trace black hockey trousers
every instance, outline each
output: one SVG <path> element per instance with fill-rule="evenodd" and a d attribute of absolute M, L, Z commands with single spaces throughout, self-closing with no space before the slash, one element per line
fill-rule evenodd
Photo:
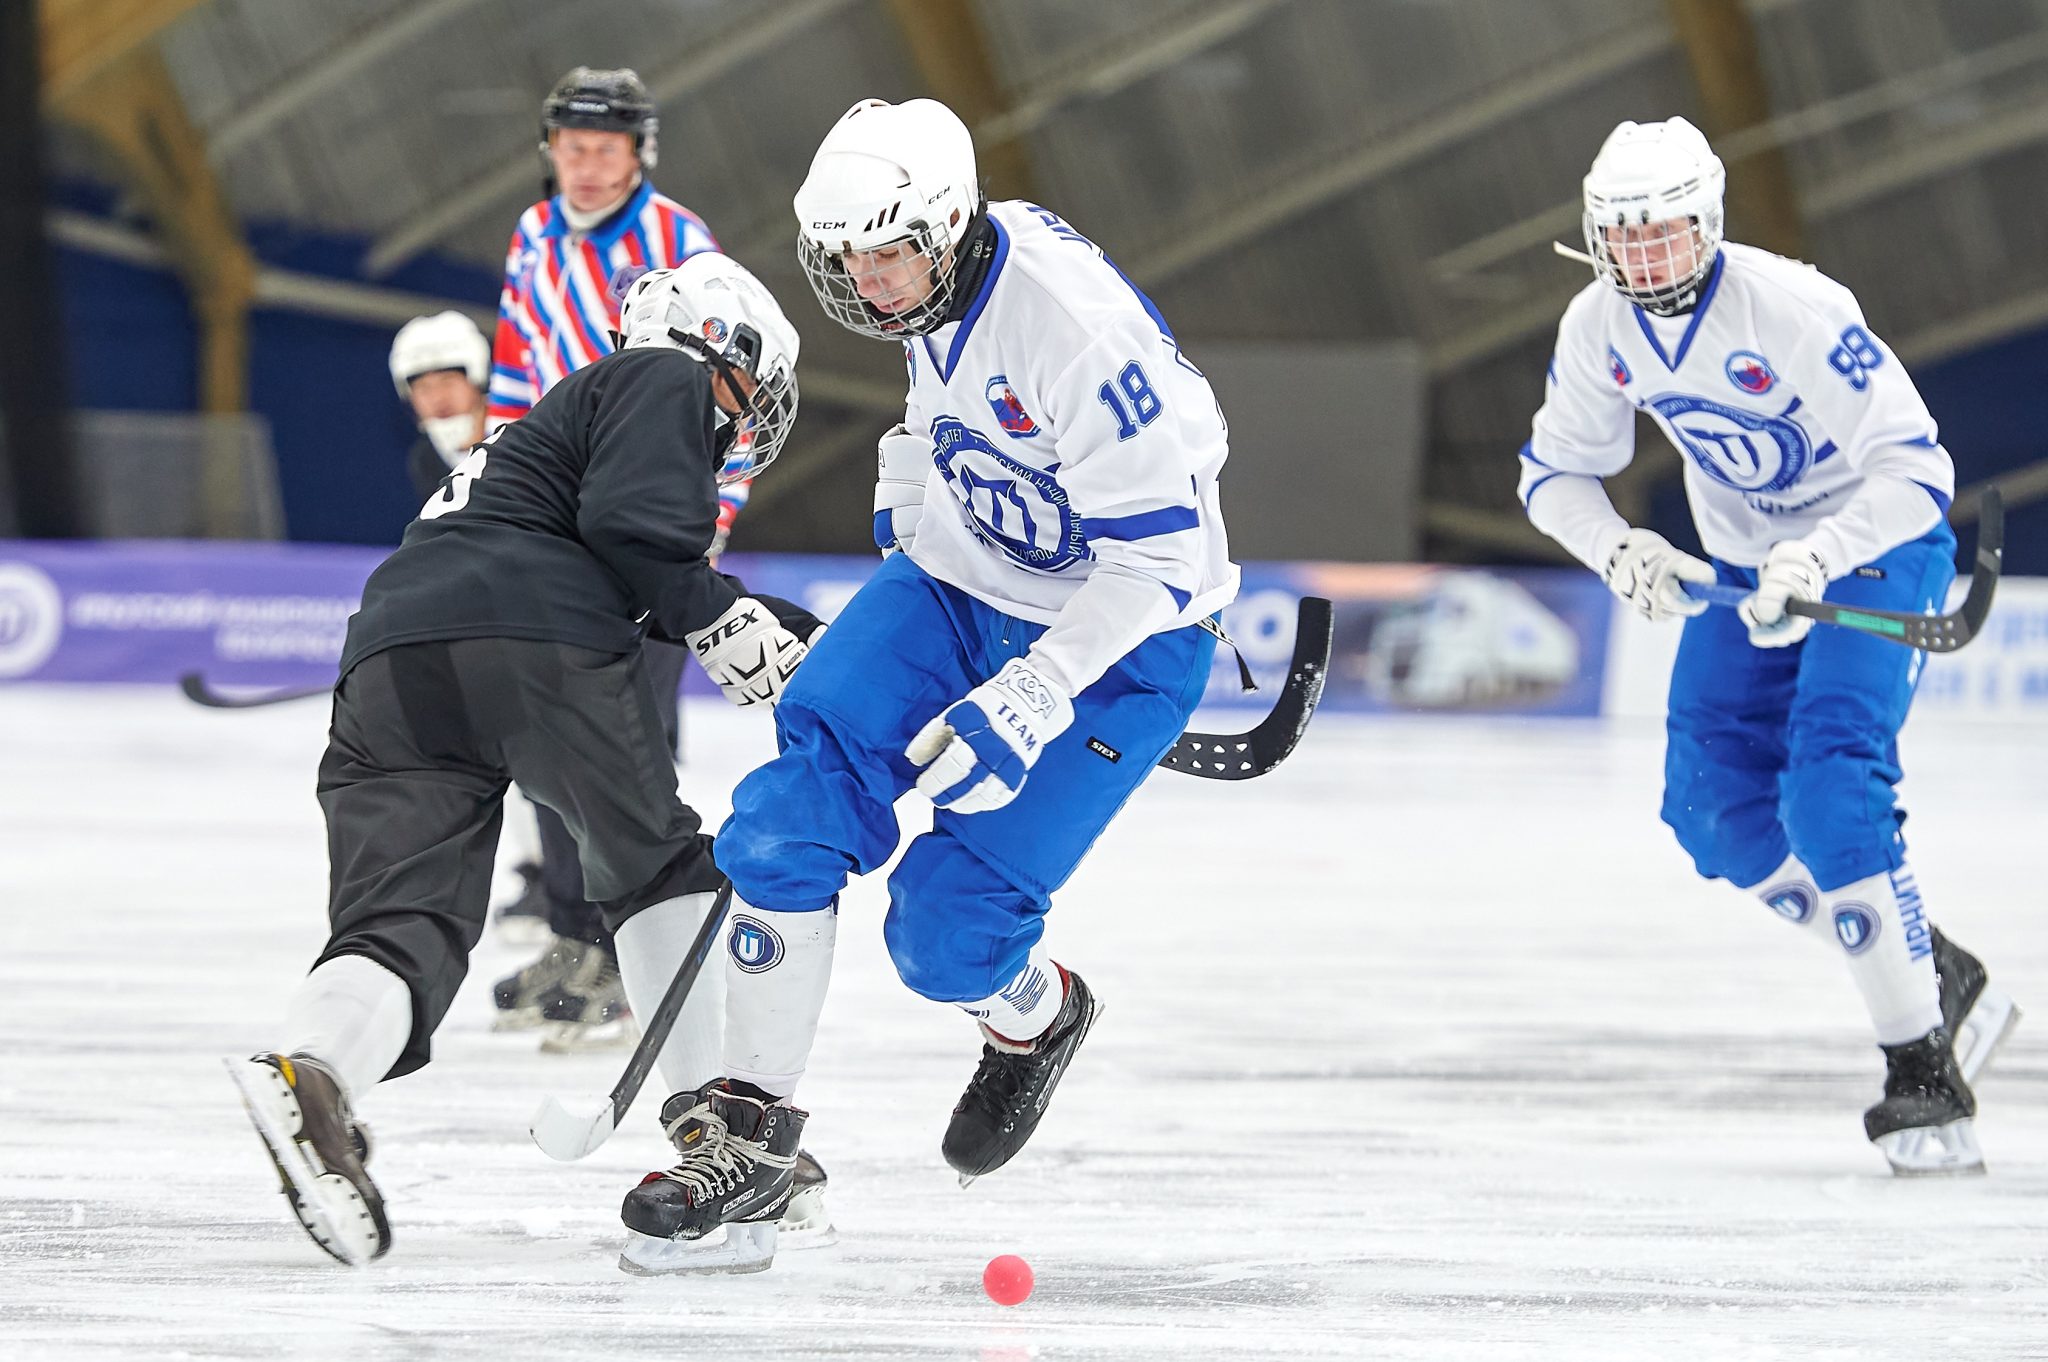
<path fill-rule="evenodd" d="M 406 980 L 415 1007 L 411 1038 L 388 1078 L 411 1072 L 429 1061 L 431 1035 L 445 1014 L 484 928 L 504 794 L 511 779 L 561 816 L 579 846 L 587 890 L 613 929 L 641 907 L 681 894 L 712 890 L 720 882 L 699 817 L 679 801 L 658 704 L 639 653 L 615 655 L 553 642 L 486 638 L 404 644 L 373 654 L 351 669 L 336 689 L 329 745 L 320 767 L 318 792 L 329 832 L 331 937 L 319 960 L 345 954 L 367 955 Z"/>
<path fill-rule="evenodd" d="M 540 875 L 547 907 L 547 926 L 557 936 L 612 947 L 611 935 L 596 904 L 586 901 L 584 878 L 575 839 L 557 814 L 544 804 L 533 805 L 541 857 Z M 643 645 L 642 660 L 658 703 L 657 710 L 663 726 L 664 742 L 672 757 L 680 756 L 680 716 L 678 699 L 684 666 L 691 654 L 683 646 L 650 639 Z"/>

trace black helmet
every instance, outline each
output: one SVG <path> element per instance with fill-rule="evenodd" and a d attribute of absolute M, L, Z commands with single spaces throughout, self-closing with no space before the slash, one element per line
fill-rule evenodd
<path fill-rule="evenodd" d="M 643 173 L 656 166 L 658 121 L 653 103 L 641 78 L 630 68 L 600 70 L 579 66 L 562 77 L 544 101 L 540 126 L 540 155 L 551 187 L 553 182 L 553 169 L 549 154 L 549 133 L 556 129 L 569 128 L 631 133 Z"/>

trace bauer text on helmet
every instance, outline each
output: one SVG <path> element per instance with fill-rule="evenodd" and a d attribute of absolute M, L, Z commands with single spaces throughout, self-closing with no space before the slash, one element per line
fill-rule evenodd
<path fill-rule="evenodd" d="M 926 333 L 944 323 L 957 280 L 956 251 L 981 206 L 972 139 L 964 123 L 945 105 L 924 98 L 895 105 L 872 99 L 855 104 L 828 132 L 793 203 L 799 223 L 798 254 L 808 279 L 827 315 L 856 333 L 895 340 Z"/>
<path fill-rule="evenodd" d="M 719 407 L 718 428 L 721 484 L 755 477 L 778 455 L 788 438 L 797 412 L 796 364 L 801 340 L 772 295 L 751 272 L 720 252 L 701 252 L 672 269 L 650 271 L 634 281 L 621 303 L 621 348 L 664 347 L 680 350 L 712 368 Z"/>
<path fill-rule="evenodd" d="M 1659 315 L 1675 315 L 1693 308 L 1715 263 L 1723 234 L 1724 167 L 1702 134 L 1684 118 L 1652 123 L 1622 122 L 1604 142 L 1584 182 L 1584 235 L 1598 274 L 1631 301 Z"/>

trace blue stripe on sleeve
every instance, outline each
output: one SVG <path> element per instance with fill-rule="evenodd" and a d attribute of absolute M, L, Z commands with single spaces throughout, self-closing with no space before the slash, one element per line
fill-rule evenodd
<path fill-rule="evenodd" d="M 1519 457 L 1543 468 L 1559 471 L 1533 454 L 1533 441 L 1526 441 L 1524 445 L 1519 452 Z"/>
<path fill-rule="evenodd" d="M 1522 498 L 1522 503 L 1526 512 L 1529 507 L 1535 491 L 1554 478 L 1567 475 L 1553 471 L 1546 474 L 1535 482 Z"/>
<path fill-rule="evenodd" d="M 1169 507 L 1158 510 L 1117 517 L 1091 518 L 1084 517 L 1081 521 L 1082 532 L 1089 539 L 1136 540 L 1174 533 L 1199 527 L 1199 516 L 1193 507 Z"/>

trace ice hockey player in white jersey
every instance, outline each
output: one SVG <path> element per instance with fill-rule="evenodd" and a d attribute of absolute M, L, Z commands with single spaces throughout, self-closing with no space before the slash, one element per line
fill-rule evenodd
<path fill-rule="evenodd" d="M 1894 786 L 1901 776 L 1896 743 L 1925 656 L 1847 629 L 1813 630 L 1787 603 L 1820 599 L 1897 611 L 1939 611 L 1954 575 L 1955 538 L 1945 522 L 1955 479 L 1932 418 L 1903 367 L 1868 327 L 1851 292 L 1807 265 L 1723 239 L 1724 169 L 1703 135 L 1681 117 L 1658 123 L 1623 122 L 1604 143 L 1584 183 L 1586 247 L 1598 276 L 1566 308 L 1531 439 L 1521 452 L 1520 494 L 1531 521 L 1595 571 L 1630 606 L 1651 620 L 1686 617 L 1670 688 L 1664 817 L 1703 876 L 1732 881 L 1809 935 L 1838 943 L 1866 1004 L 1888 1067 L 1883 1099 L 1865 1113 L 1865 1131 L 1899 1173 L 1980 1172 L 1971 1081 L 2017 1017 L 2009 999 L 1989 988 L 1983 964 L 1932 927 L 1906 856 Z M 1685 487 L 1707 562 L 1618 516 L 1601 484 L 1632 460 L 1636 412 L 1646 412 L 1683 455 Z M 1684 586 L 1718 581 L 1751 591 L 1737 611 L 1710 609 Z"/>
<path fill-rule="evenodd" d="M 724 1224 L 727 1271 L 740 1244 L 766 1267 L 804 1113 L 790 1103 L 810 1052 L 834 954 L 837 899 L 850 874 L 876 871 L 899 846 L 895 801 L 914 787 L 936 805 L 931 832 L 912 841 L 892 875 L 884 937 L 902 981 L 923 997 L 955 1006 L 980 1025 L 983 1057 L 943 1136 L 942 1153 L 965 1181 L 997 1169 L 1028 1140 L 1097 1010 L 1083 978 L 1052 960 L 1042 939 L 1049 900 L 1183 729 L 1206 685 L 1216 640 L 1200 626 L 1236 594 L 1216 485 L 1227 452 L 1225 424 L 1212 391 L 1149 301 L 1076 229 L 1035 204 L 983 201 L 969 130 L 943 104 L 859 102 L 829 131 L 796 198 L 801 262 L 827 314 L 851 331 L 902 345 L 910 379 L 904 422 L 881 437 L 875 538 L 889 556 L 823 635 L 777 708 L 781 755 L 743 780 L 714 854 L 735 889 L 728 933 L 726 1075 L 671 1099 L 663 1118 L 693 1152 L 627 1195 L 628 1265 L 642 1271 L 693 1270 L 693 1245 Z"/>

